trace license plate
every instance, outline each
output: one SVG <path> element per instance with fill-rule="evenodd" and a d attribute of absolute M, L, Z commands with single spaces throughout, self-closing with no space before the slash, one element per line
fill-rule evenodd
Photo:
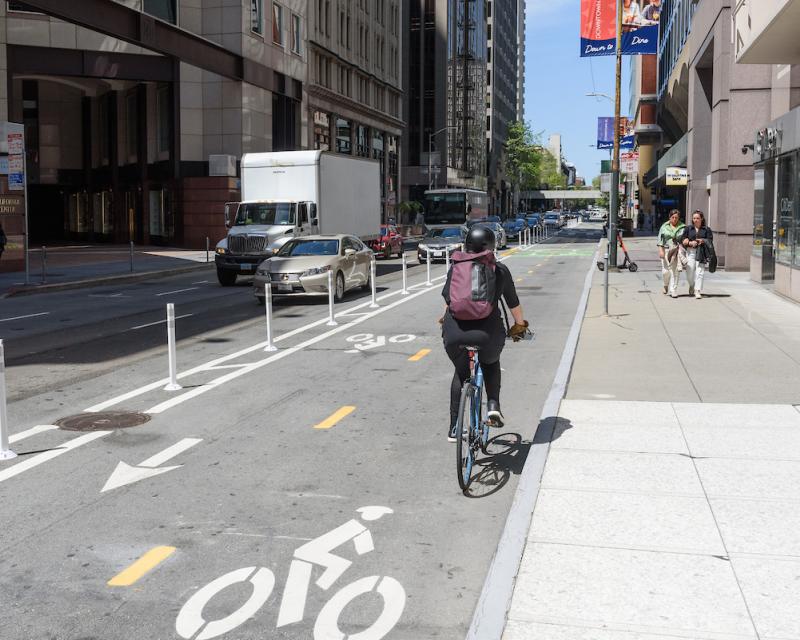
<path fill-rule="evenodd" d="M 255 270 L 256 264 L 244 263 L 240 265 L 241 272 L 242 271 L 251 271 Z"/>
<path fill-rule="evenodd" d="M 444 251 L 434 251 L 433 254 L 434 257 L 444 257 L 445 253 Z"/>
<path fill-rule="evenodd" d="M 292 285 L 290 284 L 278 284 L 277 287 L 277 291 L 280 292 L 286 292 L 291 293 L 293 289 Z"/>

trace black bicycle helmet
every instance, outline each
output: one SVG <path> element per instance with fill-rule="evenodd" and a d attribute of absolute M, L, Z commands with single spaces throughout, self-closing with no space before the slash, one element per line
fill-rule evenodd
<path fill-rule="evenodd" d="M 468 232 L 465 239 L 464 246 L 465 251 L 469 253 L 479 253 L 485 251 L 494 251 L 496 244 L 496 237 L 494 231 L 483 225 L 476 224 L 471 227 Z"/>

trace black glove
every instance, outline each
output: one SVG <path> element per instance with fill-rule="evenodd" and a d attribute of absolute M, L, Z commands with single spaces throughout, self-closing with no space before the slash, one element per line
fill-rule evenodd
<path fill-rule="evenodd" d="M 523 320 L 523 324 L 519 324 L 515 323 L 513 326 L 508 329 L 507 336 L 515 342 L 519 341 L 524 337 L 528 330 L 529 324 L 527 320 Z"/>

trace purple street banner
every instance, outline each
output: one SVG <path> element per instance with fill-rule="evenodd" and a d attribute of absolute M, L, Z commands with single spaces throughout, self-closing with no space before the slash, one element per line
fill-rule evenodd
<path fill-rule="evenodd" d="M 662 0 L 622 0 L 622 55 L 656 54 L 657 50 L 661 7 Z M 616 54 L 616 0 L 581 0 L 581 21 L 580 25 L 581 47 L 581 57 L 612 55 Z"/>
<path fill-rule="evenodd" d="M 614 139 L 614 117 L 598 117 L 597 149 L 613 149 Z M 620 150 L 633 149 L 635 141 L 634 139 L 633 124 L 627 117 L 621 117 L 620 120 Z"/>

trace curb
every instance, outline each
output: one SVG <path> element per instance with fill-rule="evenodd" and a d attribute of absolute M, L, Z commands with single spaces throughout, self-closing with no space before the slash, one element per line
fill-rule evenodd
<path fill-rule="evenodd" d="M 588 302 L 600 247 L 599 243 L 584 281 L 584 286 L 554 380 L 541 412 L 539 423 L 515 493 L 503 531 L 478 600 L 465 640 L 501 640 L 503 635 L 514 591 L 516 579 L 524 552 L 543 473 L 557 419 L 561 401 L 565 394 L 576 352 L 582 324 Z"/>
<path fill-rule="evenodd" d="M 27 286 L 12 288 L 0 298 L 6 298 L 76 289 L 119 283 L 128 283 L 198 271 L 215 266 L 213 262 L 195 264 L 182 267 L 109 276 L 35 286 Z"/>

